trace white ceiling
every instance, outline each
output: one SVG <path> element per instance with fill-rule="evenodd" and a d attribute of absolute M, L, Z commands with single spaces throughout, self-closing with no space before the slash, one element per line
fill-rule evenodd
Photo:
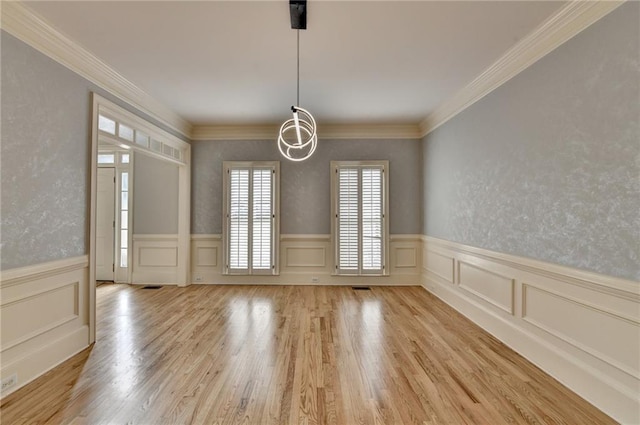
<path fill-rule="evenodd" d="M 313 113 L 319 123 L 398 124 L 417 123 L 480 74 L 519 40 L 531 32 L 562 6 L 565 2 L 536 1 L 336 1 L 308 0 L 308 29 L 300 32 L 300 105 Z M 53 26 L 104 61 L 132 82 L 179 115 L 196 125 L 265 124 L 279 122 L 287 118 L 296 98 L 296 31 L 290 28 L 288 0 L 272 1 L 113 1 L 27 2 L 28 6 Z"/>

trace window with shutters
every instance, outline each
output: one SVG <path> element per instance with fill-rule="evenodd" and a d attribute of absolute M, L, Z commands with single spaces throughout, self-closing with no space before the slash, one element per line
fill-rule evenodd
<path fill-rule="evenodd" d="M 333 161 L 331 165 L 332 173 L 332 210 L 334 218 L 332 222 L 332 237 L 334 242 L 335 262 L 335 273 L 342 275 L 387 275 L 388 213 L 388 161 Z"/>
<path fill-rule="evenodd" d="M 279 162 L 224 162 L 224 216 L 225 274 L 278 274 L 278 263 L 277 259 L 279 236 L 279 193 Z"/>

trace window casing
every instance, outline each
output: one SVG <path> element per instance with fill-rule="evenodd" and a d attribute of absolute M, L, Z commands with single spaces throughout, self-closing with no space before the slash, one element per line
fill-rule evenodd
<path fill-rule="evenodd" d="M 332 236 L 334 251 L 335 273 L 339 275 L 388 275 L 388 242 L 389 238 L 388 223 L 388 161 L 331 161 L 332 185 Z"/>
<path fill-rule="evenodd" d="M 279 240 L 279 162 L 224 162 L 224 227 L 223 231 L 224 253 L 224 274 L 251 274 L 277 275 L 279 271 L 278 262 Z"/>

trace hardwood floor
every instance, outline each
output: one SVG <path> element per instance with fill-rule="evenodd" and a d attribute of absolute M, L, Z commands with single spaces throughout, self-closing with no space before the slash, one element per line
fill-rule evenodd
<path fill-rule="evenodd" d="M 606 424 L 615 422 L 424 290 L 417 287 L 374 287 L 370 292 L 343 287 L 284 286 L 280 287 L 215 286 L 165 287 L 154 290 L 106 283 L 98 288 L 98 324 L 96 344 L 25 387 L 2 400 L 0 410 L 2 424 L 325 424 Z"/>

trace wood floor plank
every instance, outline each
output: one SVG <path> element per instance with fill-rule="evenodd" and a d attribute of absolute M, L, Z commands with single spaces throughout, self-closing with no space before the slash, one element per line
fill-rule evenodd
<path fill-rule="evenodd" d="M 346 287 L 290 286 L 191 286 L 186 288 L 168 287 L 152 291 L 126 285 L 104 284 L 97 288 L 97 343 L 0 402 L 1 424 L 132 424 L 149 425 L 180 424 L 261 424 L 270 425 L 319 424 L 348 425 L 365 424 L 611 424 L 615 422 L 423 289 L 416 287 L 373 287 L 369 292 Z"/>

